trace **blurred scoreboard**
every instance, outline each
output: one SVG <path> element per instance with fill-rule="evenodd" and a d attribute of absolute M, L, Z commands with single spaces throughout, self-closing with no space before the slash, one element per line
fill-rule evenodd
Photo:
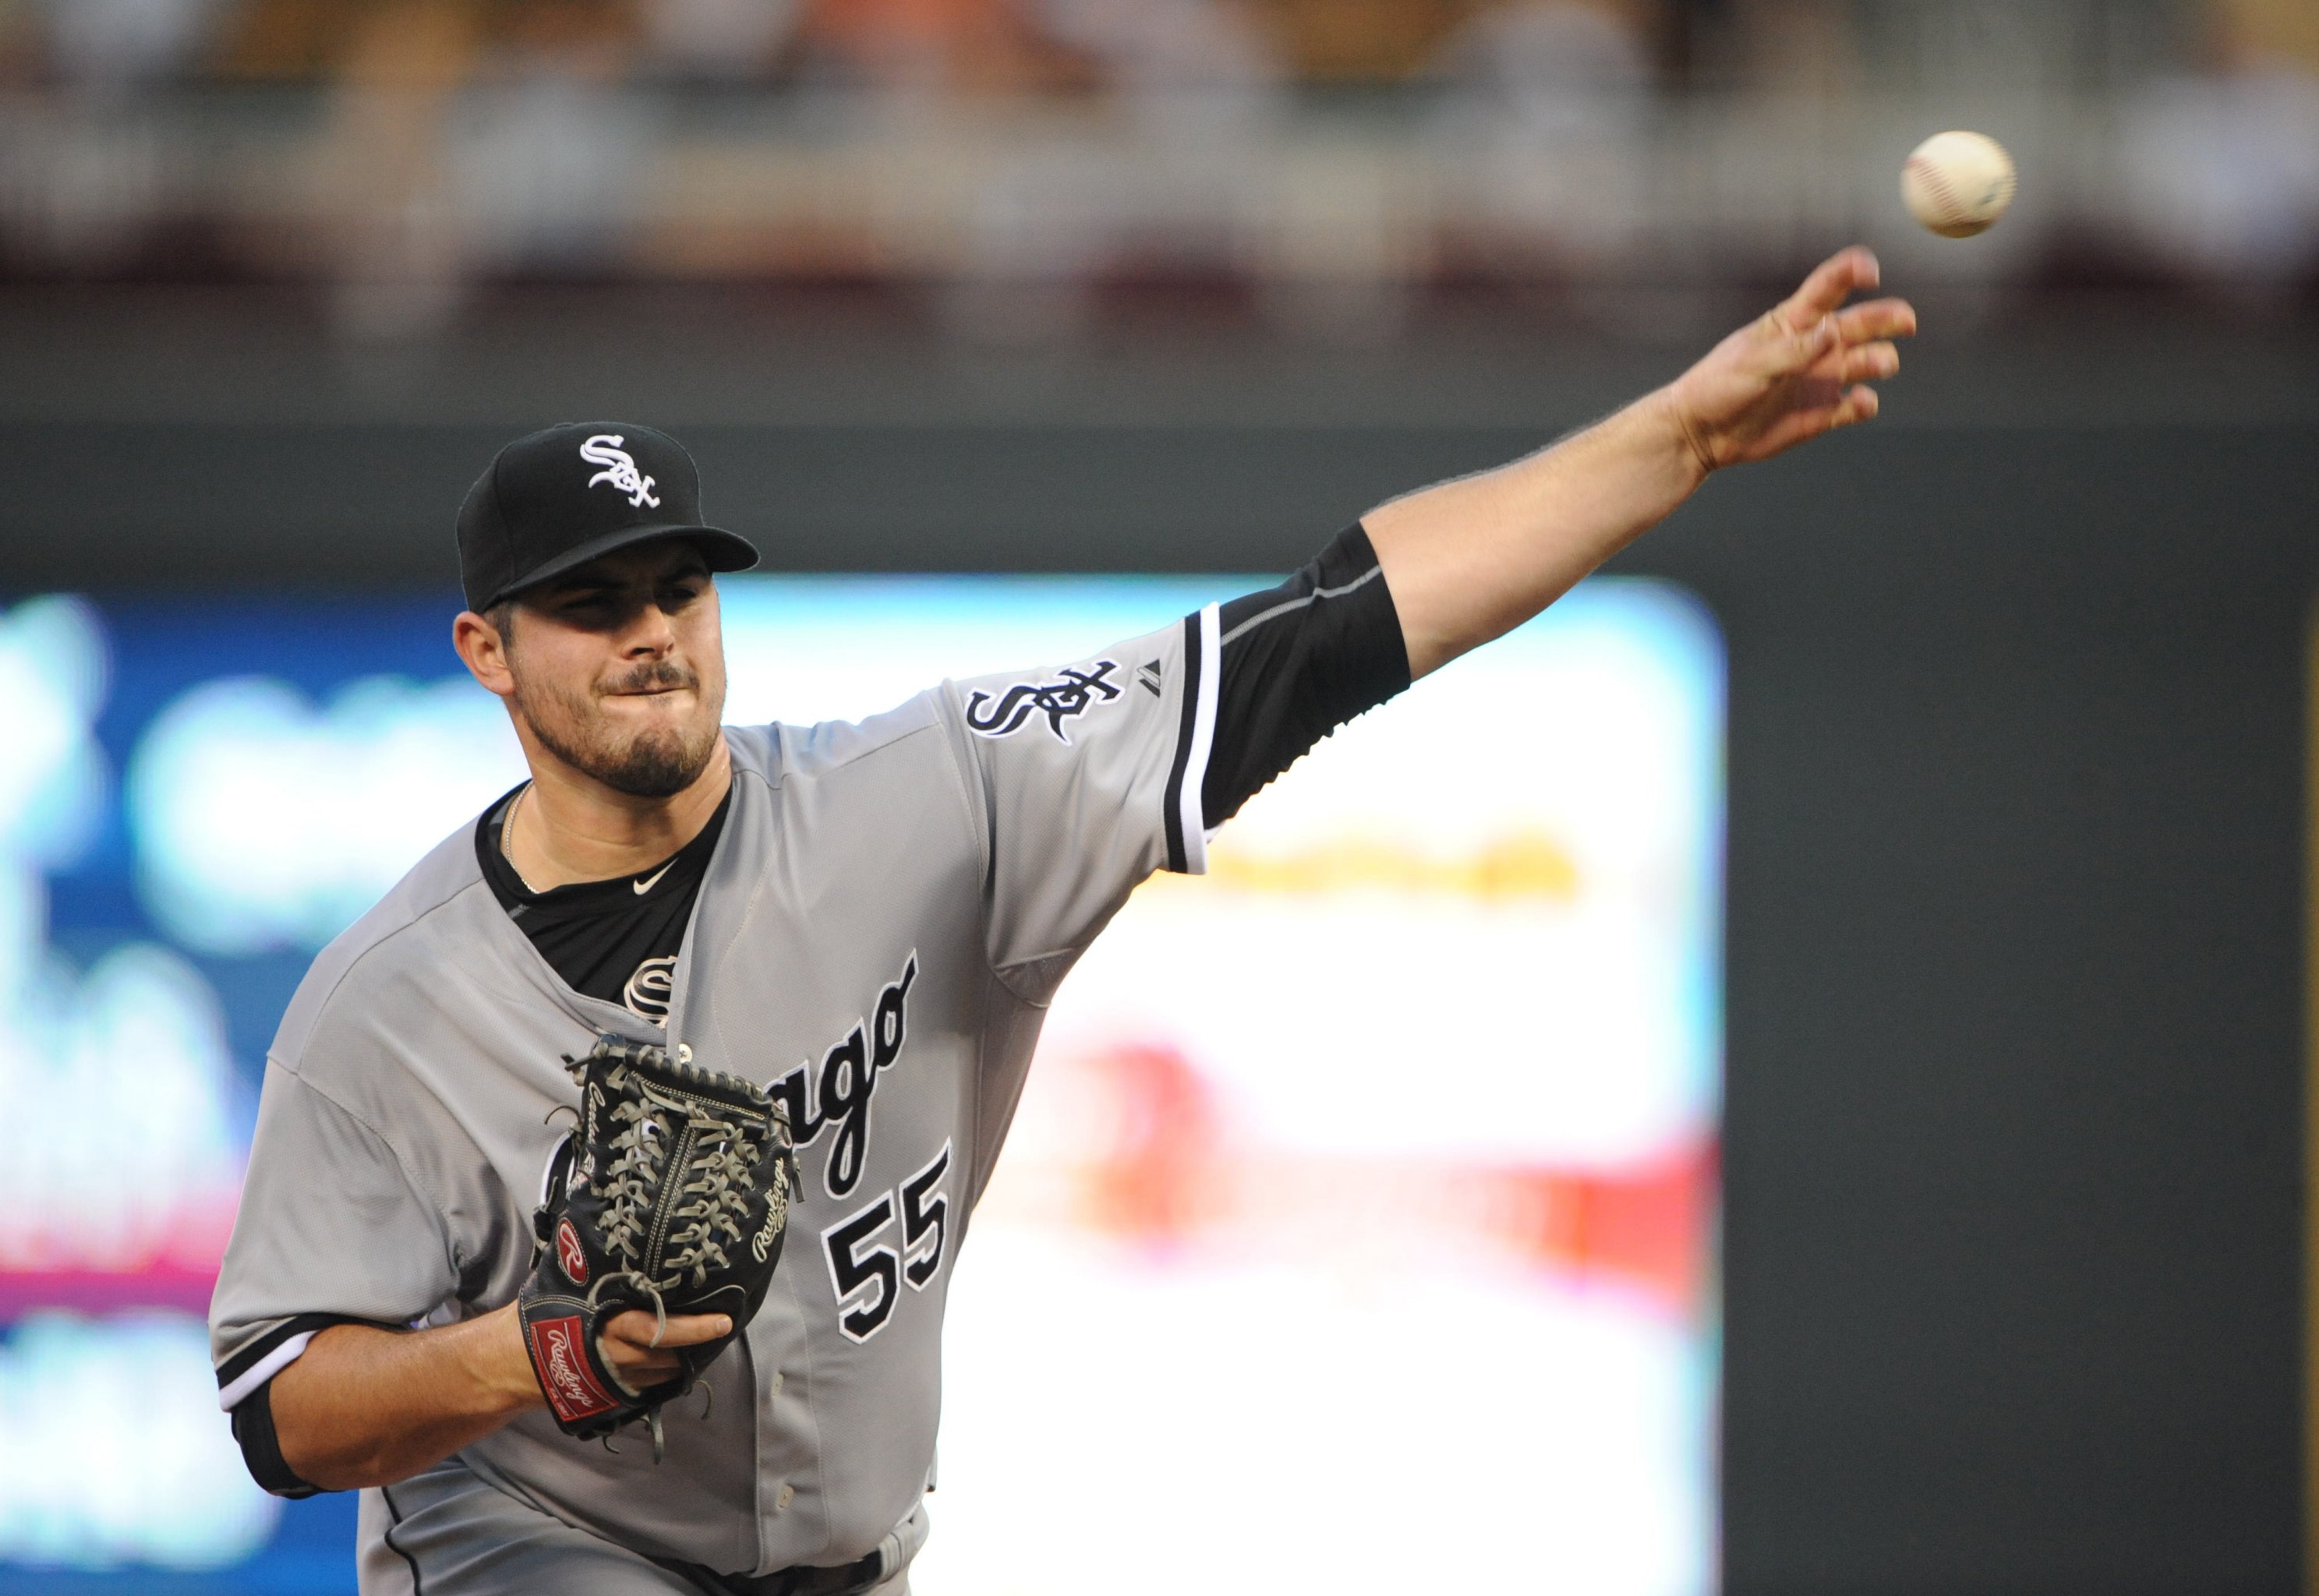
<path fill-rule="evenodd" d="M 1710 621 L 1679 589 L 1597 578 L 1541 618 L 1336 735 L 1217 834 L 1206 878 L 1150 880 L 1065 984 L 952 1296 L 935 1532 L 913 1581 L 921 1596 L 1207 1590 L 1475 1588 L 1695 1596 L 1716 1583 L 1717 1192 L 1721 1019 L 1722 654 Z M 351 1498 L 281 1504 L 249 1484 L 215 1401 L 202 1319 L 231 1219 L 266 1046 L 306 961 L 429 847 L 522 777 L 504 715 L 449 654 L 451 598 L 249 595 L 170 602 L 37 597 L 0 610 L 12 756 L 0 771 L 0 1094 L 11 1111 L 0 1179 L 0 1591 L 351 1591 Z M 1072 658 L 1260 584 L 1256 579 L 739 578 L 723 580 L 732 722 L 860 717 L 939 680 Z"/>

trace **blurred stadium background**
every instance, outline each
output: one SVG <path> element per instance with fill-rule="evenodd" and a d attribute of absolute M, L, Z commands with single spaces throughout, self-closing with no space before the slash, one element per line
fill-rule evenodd
<path fill-rule="evenodd" d="M 1519 453 L 1665 379 L 1837 244 L 1866 240 L 1926 321 L 1878 427 L 1720 483 L 1537 628 L 1344 735 L 1226 834 L 1215 882 L 1148 891 L 1072 986 L 955 1302 L 949 1424 L 923 1596 L 1030 1591 L 1027 1553 L 1109 1564 L 1069 1589 L 1493 1586 L 1584 1594 L 2286 1591 L 2305 1580 L 2304 775 L 2319 480 L 2319 5 L 2290 0 L 0 0 L 0 1591 L 345 1592 L 348 1501 L 271 1506 L 237 1472 L 195 1326 L 230 1212 L 266 1041 L 305 959 L 430 840 L 515 780 L 496 708 L 451 678 L 452 510 L 500 441 L 544 422 L 600 414 L 669 427 L 701 457 L 711 514 L 768 548 L 770 575 L 735 584 L 736 716 L 866 712 L 933 676 L 1072 654 L 1289 567 L 1383 495 Z M 1957 245 L 1917 231 L 1896 193 L 1905 151 L 1949 126 L 1997 135 L 2022 165 L 2021 199 L 1993 234 Z M 1316 1048 L 1281 1032 L 1302 959 L 1385 947 L 1371 1024 Z M 1060 1278 L 1105 1327 L 1064 1358 L 1018 1323 Z M 1389 1258 L 1363 1258 L 1327 1204 L 1354 1178 Z"/>

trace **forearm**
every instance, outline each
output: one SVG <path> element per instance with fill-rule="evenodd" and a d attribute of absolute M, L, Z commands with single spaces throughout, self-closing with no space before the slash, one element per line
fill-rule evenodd
<path fill-rule="evenodd" d="M 1412 676 L 1420 678 L 1454 657 L 1502 635 L 1543 609 L 1620 549 L 1665 518 L 1700 485 L 1708 469 L 1681 421 L 1670 390 L 1661 390 L 1549 447 L 1504 466 L 1408 493 L 1363 517 L 1399 614 Z"/>
<path fill-rule="evenodd" d="M 410 1476 L 496 1430 L 519 1413 L 546 1403 L 523 1344 L 514 1309 L 510 1306 L 456 1325 L 401 1334 L 357 1325 L 338 1325 L 318 1334 L 302 1355 L 274 1378 L 271 1395 L 274 1422 L 284 1462 L 304 1481 L 326 1490 L 347 1490 L 393 1483 Z"/>
<path fill-rule="evenodd" d="M 1714 468 L 1763 459 L 1878 413 L 1878 395 L 1863 380 L 1893 376 L 1900 363 L 1895 340 L 1915 333 L 1916 313 L 1903 300 L 1879 300 L 1839 309 L 1853 292 L 1877 285 L 1881 271 L 1872 255 L 1859 248 L 1842 251 L 1819 266 L 1788 301 L 1725 339 L 1673 383 L 1553 447 L 1497 470 L 1428 489 L 1381 507 L 1363 518 L 1401 618 L 1412 676 L 1419 676 L 1526 621 L 1682 503 Z"/>

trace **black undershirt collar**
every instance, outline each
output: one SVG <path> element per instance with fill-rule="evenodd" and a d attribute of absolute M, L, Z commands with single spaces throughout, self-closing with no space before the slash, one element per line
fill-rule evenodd
<path fill-rule="evenodd" d="M 699 834 L 658 865 L 638 873 L 534 892 L 523 883 L 502 848 L 503 828 L 516 799 L 527 788 L 520 785 L 490 807 L 476 824 L 475 846 L 481 870 L 501 905 L 567 985 L 582 995 L 621 1005 L 654 1024 L 664 1023 L 674 969 L 692 909 L 731 805 L 729 790 Z"/>

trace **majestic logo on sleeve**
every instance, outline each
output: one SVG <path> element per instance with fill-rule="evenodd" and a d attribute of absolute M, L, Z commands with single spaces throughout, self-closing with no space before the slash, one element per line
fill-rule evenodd
<path fill-rule="evenodd" d="M 651 491 L 656 484 L 655 478 L 642 473 L 632 455 L 624 449 L 625 435 L 593 435 L 581 446 L 580 453 L 584 462 L 605 468 L 591 478 L 587 485 L 591 488 L 607 483 L 628 496 L 631 507 L 660 507 L 661 500 Z"/>
<path fill-rule="evenodd" d="M 1065 668 L 1057 681 L 1011 685 L 993 701 L 990 693 L 978 690 L 967 703 L 965 718 L 969 728 L 979 735 L 994 738 L 1008 736 L 1024 727 L 1033 714 L 1044 715 L 1048 727 L 1058 741 L 1070 744 L 1064 723 L 1121 696 L 1121 688 L 1110 679 L 1118 665 L 1112 660 L 1101 660 L 1085 670 Z"/>

